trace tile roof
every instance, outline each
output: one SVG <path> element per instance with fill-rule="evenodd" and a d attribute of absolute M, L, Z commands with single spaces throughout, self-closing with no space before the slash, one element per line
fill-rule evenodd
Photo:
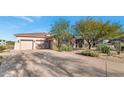
<path fill-rule="evenodd" d="M 38 38 L 45 37 L 45 38 L 50 36 L 50 33 L 40 32 L 36 33 L 25 33 L 19 34 L 15 34 L 16 37 L 31 37 Z"/>

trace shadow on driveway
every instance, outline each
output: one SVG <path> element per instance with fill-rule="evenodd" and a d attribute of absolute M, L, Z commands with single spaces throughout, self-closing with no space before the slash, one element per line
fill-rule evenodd
<path fill-rule="evenodd" d="M 2 63 L 0 67 L 0 76 L 12 76 L 19 77 L 17 76 L 23 77 L 21 76 L 30 77 L 43 77 L 47 76 L 58 77 L 81 77 L 85 76 L 98 77 L 104 77 L 106 76 L 106 72 L 105 69 L 95 68 L 97 67 L 87 64 L 87 62 L 82 62 L 84 61 L 77 58 L 65 58 L 56 56 L 51 53 L 45 52 L 39 53 L 41 52 L 34 52 L 32 53 L 23 53 L 6 58 L 7 59 L 3 62 Z M 124 75 L 124 73 L 119 73 L 107 72 L 109 77 L 109 75 L 116 76 Z"/>

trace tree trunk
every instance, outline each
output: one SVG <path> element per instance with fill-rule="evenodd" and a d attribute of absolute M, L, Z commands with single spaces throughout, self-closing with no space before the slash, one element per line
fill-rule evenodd
<path fill-rule="evenodd" d="M 96 41 L 98 40 L 94 39 L 93 40 L 93 47 L 97 46 L 96 45 Z"/>
<path fill-rule="evenodd" d="M 87 41 L 89 46 L 88 48 L 91 49 L 92 45 L 90 41 Z"/>
<path fill-rule="evenodd" d="M 58 39 L 58 50 L 60 51 L 61 44 L 60 43 L 60 39 Z"/>
<path fill-rule="evenodd" d="M 89 49 L 91 49 L 91 44 L 89 42 Z"/>
<path fill-rule="evenodd" d="M 94 48 L 96 46 L 96 42 L 94 40 L 93 45 Z"/>

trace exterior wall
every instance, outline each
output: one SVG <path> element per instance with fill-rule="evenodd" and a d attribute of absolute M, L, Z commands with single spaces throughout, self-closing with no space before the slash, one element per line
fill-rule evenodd
<path fill-rule="evenodd" d="M 51 43 L 51 49 L 56 50 L 57 50 L 57 42 L 54 38 Z"/>
<path fill-rule="evenodd" d="M 35 48 L 40 49 L 44 48 L 44 44 L 45 40 L 36 40 L 35 43 Z"/>
<path fill-rule="evenodd" d="M 45 40 L 45 38 L 37 38 L 25 37 L 17 37 L 17 40 L 24 40 L 22 39 L 31 40 L 35 40 L 33 41 L 38 40 Z"/>

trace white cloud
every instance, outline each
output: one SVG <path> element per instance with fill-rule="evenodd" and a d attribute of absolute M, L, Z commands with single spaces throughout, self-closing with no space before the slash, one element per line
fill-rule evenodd
<path fill-rule="evenodd" d="M 29 22 L 32 23 L 35 21 L 31 18 L 26 16 L 18 16 L 16 17 L 27 21 Z"/>

